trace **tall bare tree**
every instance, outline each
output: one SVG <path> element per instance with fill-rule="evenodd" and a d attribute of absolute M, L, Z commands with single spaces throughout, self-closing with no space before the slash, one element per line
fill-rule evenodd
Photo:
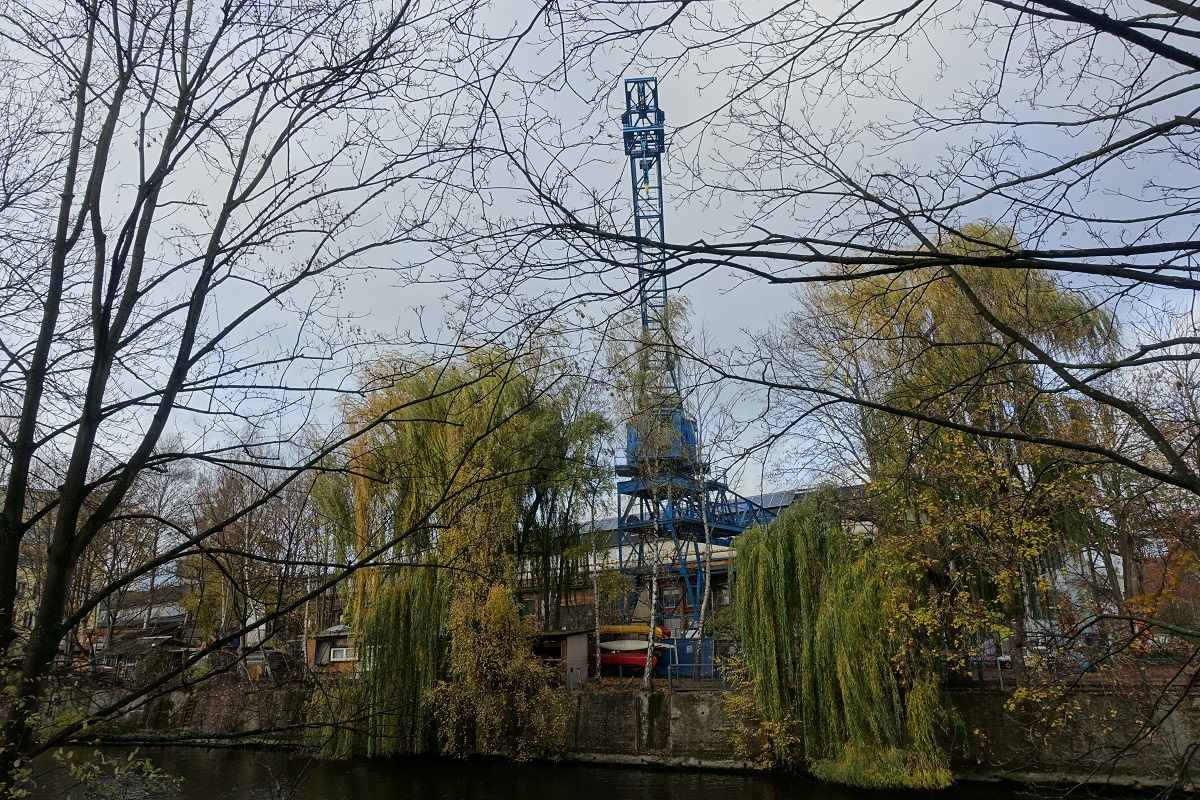
<path fill-rule="evenodd" d="M 337 390 L 356 330 L 336 302 L 348 278 L 363 268 L 411 263 L 392 246 L 425 240 L 461 158 L 471 151 L 472 118 L 459 113 L 475 100 L 455 71 L 480 78 L 465 62 L 486 57 L 490 44 L 478 38 L 470 49 L 460 42 L 478 9 L 473 0 L 424 7 L 353 0 L 291 4 L 87 0 L 8 4 L 0 12 L 5 77 L 0 85 L 0 386 L 5 490 L 0 520 L 0 783 L 9 782 L 15 764 L 79 729 L 42 730 L 40 711 L 63 636 L 108 596 L 141 580 L 267 502 L 321 453 L 267 463 L 275 472 L 237 505 L 193 528 L 176 527 L 170 543 L 102 582 L 78 605 L 68 605 L 71 585 L 99 536 L 124 514 L 139 477 L 190 460 L 233 470 L 262 460 L 241 447 L 238 436 L 249 427 L 264 449 L 290 438 L 325 390 Z M 19 636 L 13 621 L 22 543 L 39 523 L 49 527 L 34 624 L 28 636 Z M 106 711 L 114 713 L 152 689 L 145 686 Z"/>
<path fill-rule="evenodd" d="M 981 334 L 976 341 L 988 354 L 941 399 L 989 386 L 997 365 L 1032 377 L 1018 386 L 1035 404 L 1067 411 L 1086 409 L 1101 423 L 1036 427 L 1008 413 L 964 415 L 962 405 L 912 404 L 906 398 L 845 390 L 844 375 L 775 357 L 782 351 L 753 347 L 721 362 L 706 360 L 716 376 L 758 387 L 772 407 L 783 410 L 765 435 L 775 439 L 832 410 L 839 424 L 890 417 L 895 425 L 983 438 L 1004 447 L 1062 452 L 1118 477 L 1120 502 L 1138 490 L 1162 513 L 1200 497 L 1200 419 L 1192 402 L 1200 342 L 1196 322 L 1197 127 L 1200 12 L 1187 3 L 1147 0 L 1083 3 L 1067 0 L 889 1 L 858 3 L 750 3 L 727 9 L 704 4 L 561 5 L 566 59 L 602 75 L 593 89 L 598 100 L 617 83 L 618 74 L 658 74 L 660 85 L 702 89 L 671 115 L 673 164 L 688 163 L 692 173 L 668 194 L 721 214 L 706 230 L 696 226 L 662 246 L 672 283 L 687 286 L 716 272 L 779 286 L 882 286 L 877 296 L 921 337 L 931 295 L 951 290 Z M 599 102 L 576 128 L 548 127 L 533 117 L 528 145 L 557 155 L 555 171 L 516 166 L 545 216 L 506 221 L 524 247 L 521 277 L 534 280 L 570 269 L 584 287 L 571 300 L 622 291 L 631 281 L 618 278 L 639 242 L 628 235 L 617 194 L 600 192 L 586 155 L 569 162 L 566 141 L 616 117 Z M 1113 320 L 1105 349 L 1072 350 L 1050 341 L 1026 308 L 1008 306 L 979 287 L 1006 280 L 1025 281 L 1030 290 L 1049 277 L 1080 307 L 1065 323 L 1082 328 L 1103 317 Z M 1126 602 L 1139 593 L 1137 531 L 1097 529 L 1089 533 L 1110 556 L 1124 549 L 1126 572 L 1109 591 L 1131 622 L 1168 630 L 1166 621 L 1139 619 Z M 846 339 L 846 348 L 888 347 L 886 321 L 865 337 Z M 560 73 L 523 83 L 533 106 Z M 1190 522 L 1173 531 L 1186 551 L 1200 538 Z M 1193 643 L 1198 633 L 1190 622 L 1173 631 Z M 1135 516 L 1107 517 L 1114 529 Z"/>

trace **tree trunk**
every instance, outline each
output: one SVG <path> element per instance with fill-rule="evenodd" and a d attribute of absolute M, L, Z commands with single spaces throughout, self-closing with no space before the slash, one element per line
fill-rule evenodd
<path fill-rule="evenodd" d="M 656 632 L 656 614 L 658 594 L 658 577 L 657 556 L 651 578 L 650 607 L 648 638 L 642 684 L 642 691 L 650 691 L 652 685 Z"/>

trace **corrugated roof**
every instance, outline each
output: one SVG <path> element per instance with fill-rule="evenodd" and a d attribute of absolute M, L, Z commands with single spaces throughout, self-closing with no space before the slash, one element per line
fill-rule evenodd
<path fill-rule="evenodd" d="M 803 490 L 792 489 L 788 490 L 773 492 L 747 497 L 752 501 L 764 508 L 770 510 L 780 510 L 786 507 L 792 503 L 797 494 L 800 494 Z"/>
<path fill-rule="evenodd" d="M 600 531 L 615 531 L 617 527 L 618 518 L 614 516 L 597 519 L 593 521 L 590 520 L 582 523 L 581 528 L 585 533 L 593 530 Z"/>

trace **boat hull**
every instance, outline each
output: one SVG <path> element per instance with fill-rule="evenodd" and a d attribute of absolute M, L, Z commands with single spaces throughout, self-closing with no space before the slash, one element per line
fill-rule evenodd
<path fill-rule="evenodd" d="M 603 651 L 626 652 L 640 652 L 644 654 L 647 648 L 647 643 L 645 640 L 623 639 L 600 642 L 599 646 Z"/>
<path fill-rule="evenodd" d="M 615 640 L 603 641 L 599 643 L 599 649 L 609 651 L 636 651 L 644 653 L 647 648 L 647 641 L 644 639 L 617 639 Z M 674 649 L 674 645 L 656 641 L 653 646 L 657 650 Z"/>
<path fill-rule="evenodd" d="M 643 669 L 646 665 L 646 657 L 644 645 L 640 651 L 605 651 L 601 653 L 600 658 L 601 667 L 617 668 L 621 667 Z M 657 666 L 658 658 L 656 654 L 651 660 L 651 671 Z"/>
<path fill-rule="evenodd" d="M 600 625 L 598 631 L 601 637 L 608 635 L 631 636 L 647 636 L 649 625 L 633 625 L 625 624 L 623 625 Z M 655 636 L 658 639 L 669 638 L 669 630 L 657 626 Z"/>

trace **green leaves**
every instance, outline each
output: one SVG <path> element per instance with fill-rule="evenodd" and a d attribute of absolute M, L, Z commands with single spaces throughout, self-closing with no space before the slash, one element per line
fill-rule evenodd
<path fill-rule="evenodd" d="M 805 757 L 814 775 L 829 781 L 874 788 L 908 787 L 939 788 L 951 783 L 947 757 L 936 736 L 949 725 L 950 711 L 940 692 L 928 649 L 914 644 L 906 606 L 910 586 L 888 552 L 855 532 L 840 514 L 837 491 L 827 488 L 813 492 L 783 514 L 765 530 L 757 529 L 738 539 L 735 603 L 744 651 L 767 734 L 775 738 L 778 760 L 791 761 L 792 728 L 798 728 Z"/>
<path fill-rule="evenodd" d="M 558 746 L 566 720 L 547 668 L 531 653 L 532 620 L 521 618 L 514 601 L 519 593 L 518 568 L 526 564 L 539 589 L 582 542 L 575 511 L 601 483 L 598 443 L 607 423 L 580 402 L 581 388 L 566 376 L 547 349 L 518 354 L 495 348 L 477 351 L 449 365 L 417 368 L 400 361 L 376 365 L 362 380 L 374 390 L 345 408 L 346 420 L 363 432 L 345 448 L 345 473 L 330 480 L 326 508 L 343 515 L 338 531 L 340 546 L 361 558 L 383 551 L 386 562 L 360 571 L 354 579 L 348 615 L 358 632 L 365 657 L 360 684 L 339 689 L 354 701 L 339 704 L 336 717 L 349 710 L 366 718 L 357 726 L 362 735 L 339 738 L 338 752 L 345 754 L 515 748 L 517 757 L 544 755 Z"/>

